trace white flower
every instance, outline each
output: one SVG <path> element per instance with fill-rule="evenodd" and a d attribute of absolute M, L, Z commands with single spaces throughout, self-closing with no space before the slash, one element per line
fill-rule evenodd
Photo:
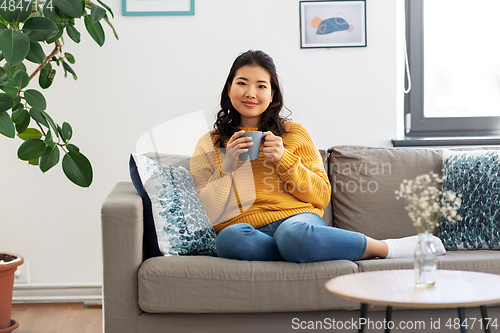
<path fill-rule="evenodd" d="M 415 226 L 419 232 L 431 232 L 439 222 L 439 218 L 441 214 L 450 222 L 454 222 L 462 218 L 456 213 L 462 202 L 460 193 L 458 195 L 451 191 L 441 191 L 443 178 L 431 171 L 429 174 L 425 174 L 417 177 L 413 180 L 403 180 L 400 185 L 400 189 L 395 191 L 396 199 L 404 198 L 407 203 L 406 209 Z"/>

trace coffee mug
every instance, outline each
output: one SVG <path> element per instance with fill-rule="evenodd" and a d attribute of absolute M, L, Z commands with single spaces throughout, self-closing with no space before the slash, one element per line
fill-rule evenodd
<path fill-rule="evenodd" d="M 263 137 L 264 137 L 268 134 L 264 134 L 260 131 L 247 131 L 241 136 L 244 137 L 252 137 L 252 139 L 253 145 L 247 147 L 248 150 L 249 151 L 238 156 L 241 161 L 248 160 L 258 160 L 260 151 L 262 151 L 260 148 L 260 143 Z"/>

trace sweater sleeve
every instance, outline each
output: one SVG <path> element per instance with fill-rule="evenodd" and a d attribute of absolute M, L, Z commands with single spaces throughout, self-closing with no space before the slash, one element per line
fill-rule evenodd
<path fill-rule="evenodd" d="M 323 162 L 320 154 L 314 142 L 305 128 L 301 125 L 294 123 L 288 139 L 284 140 L 286 147 L 284 153 L 281 159 L 275 163 L 281 180 L 285 182 L 289 192 L 299 200 L 313 204 L 317 208 L 322 209 L 326 207 L 330 199 L 331 191 L 331 186 L 324 168 Z"/>
<path fill-rule="evenodd" d="M 218 162 L 218 153 L 214 147 L 209 131 L 198 142 L 190 162 L 190 171 L 195 183 L 198 196 L 210 220 L 214 224 L 224 212 L 228 200 L 232 190 L 232 174 L 225 173 L 222 171 Z"/>

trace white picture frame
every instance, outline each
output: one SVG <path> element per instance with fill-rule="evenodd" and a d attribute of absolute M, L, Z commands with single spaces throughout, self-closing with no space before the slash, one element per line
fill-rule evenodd
<path fill-rule="evenodd" d="M 366 0 L 331 0 L 329 1 L 300 1 L 300 16 L 301 48 L 323 48 L 346 47 L 367 47 L 366 20 Z"/>

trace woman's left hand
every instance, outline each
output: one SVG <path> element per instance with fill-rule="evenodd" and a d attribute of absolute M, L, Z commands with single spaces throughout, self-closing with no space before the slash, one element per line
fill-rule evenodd
<path fill-rule="evenodd" d="M 265 158 L 270 159 L 274 162 L 279 161 L 282 157 L 284 153 L 284 148 L 282 138 L 279 136 L 275 136 L 271 131 L 267 131 L 262 134 L 266 134 L 264 143 L 263 154 Z"/>

